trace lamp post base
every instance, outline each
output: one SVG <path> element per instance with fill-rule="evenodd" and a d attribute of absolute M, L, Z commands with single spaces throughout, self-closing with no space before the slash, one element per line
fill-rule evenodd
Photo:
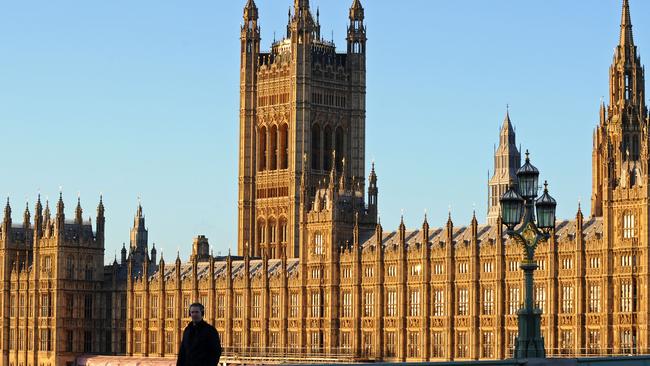
<path fill-rule="evenodd" d="M 525 309 L 525 308 L 518 311 L 519 334 L 516 341 L 514 357 L 518 359 L 537 358 L 545 358 L 544 340 L 540 333 L 541 325 L 541 311 L 538 309 Z"/>

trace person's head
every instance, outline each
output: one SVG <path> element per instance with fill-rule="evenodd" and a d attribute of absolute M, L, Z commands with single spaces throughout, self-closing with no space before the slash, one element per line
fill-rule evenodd
<path fill-rule="evenodd" d="M 189 314 L 191 318 L 194 323 L 197 323 L 203 320 L 205 310 L 203 305 L 202 304 L 197 302 L 190 305 L 189 310 Z"/>

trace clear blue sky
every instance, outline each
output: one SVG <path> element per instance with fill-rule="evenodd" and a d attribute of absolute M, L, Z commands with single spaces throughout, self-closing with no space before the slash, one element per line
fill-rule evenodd
<path fill-rule="evenodd" d="M 208 236 L 216 254 L 236 247 L 239 80 L 239 28 L 244 0 L 210 1 L 115 0 L 111 1 L 5 1 L 0 8 L 0 153 L 2 160 L 0 194 L 11 195 L 15 221 L 20 221 L 26 197 L 32 208 L 38 190 L 55 200 L 60 184 L 63 188 L 67 214 L 71 219 L 79 191 L 86 216 L 94 217 L 99 194 L 103 191 L 107 218 L 107 262 L 128 238 L 139 194 L 142 198 L 150 239 L 170 260 L 179 248 L 184 259 L 190 254 L 192 238 L 200 233 Z M 579 198 L 587 215 L 590 203 L 592 131 L 597 122 L 599 99 L 608 94 L 608 69 L 618 40 L 621 0 L 585 1 L 483 1 L 406 1 L 364 0 L 368 28 L 367 163 L 376 159 L 380 188 L 379 205 L 385 231 L 397 228 L 402 208 L 408 228 L 420 226 L 425 207 L 433 226 L 444 225 L 450 204 L 455 225 L 468 225 L 475 204 L 479 222 L 485 222 L 487 170 L 492 168 L 493 145 L 498 141 L 498 131 L 508 103 L 519 143 L 531 150 L 533 162 L 550 182 L 551 193 L 558 201 L 558 216 L 574 218 Z M 320 4 L 322 32 L 343 50 L 349 0 L 312 0 L 312 8 Z M 275 34 L 284 35 L 289 0 L 259 0 L 264 49 L 268 47 Z M 631 0 L 635 40 L 642 56 L 650 52 L 650 21 L 642 22 L 650 10 L 649 1 Z"/>

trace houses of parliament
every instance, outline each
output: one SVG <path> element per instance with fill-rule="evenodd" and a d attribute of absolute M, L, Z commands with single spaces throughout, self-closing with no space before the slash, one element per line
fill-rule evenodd
<path fill-rule="evenodd" d="M 348 12 L 347 48 L 341 52 L 321 37 L 319 13 L 314 13 L 307 0 L 295 0 L 284 37 L 262 53 L 258 8 L 253 0 L 245 5 L 241 31 L 238 255 L 212 256 L 206 236 L 195 237 L 190 260 L 166 262 L 148 243 L 143 208 L 138 204 L 129 245 L 111 265 L 104 265 L 105 211 L 100 198 L 94 223 L 85 218 L 79 200 L 72 219 L 67 219 L 62 196 L 51 210 L 48 202 L 37 201 L 32 213 L 26 206 L 22 221 L 14 224 L 9 200 L 0 226 L 1 320 L 0 345 L 2 366 L 38 366 L 71 365 L 79 354 L 175 357 L 192 301 L 206 304 L 206 320 L 217 327 L 228 353 L 349 355 L 357 359 L 398 361 L 501 359 L 510 357 L 517 333 L 517 314 L 523 301 L 522 247 L 506 238 L 499 214 L 499 200 L 521 164 L 513 123 L 506 113 L 490 179 L 487 224 L 479 224 L 476 216 L 464 227 L 449 220 L 440 228 L 430 227 L 426 218 L 412 230 L 402 221 L 396 230 L 384 230 L 378 217 L 379 187 L 374 165 L 366 173 L 366 28 L 362 1 L 354 0 Z M 535 305 L 542 310 L 542 330 L 548 355 L 626 354 L 650 352 L 650 167 L 650 152 L 644 72 L 634 41 L 628 0 L 623 0 L 620 37 L 609 73 L 609 103 L 602 105 L 593 137 L 593 175 L 591 217 L 583 217 L 580 207 L 572 219 L 557 221 L 552 237 L 537 248 L 534 294 Z"/>

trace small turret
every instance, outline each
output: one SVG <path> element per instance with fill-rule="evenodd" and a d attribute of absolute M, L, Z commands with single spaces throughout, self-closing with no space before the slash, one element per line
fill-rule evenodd
<path fill-rule="evenodd" d="M 404 218 L 402 214 L 400 221 L 399 230 L 398 229 L 399 235 L 399 241 L 400 245 L 405 245 L 406 237 L 406 228 L 404 222 Z"/>
<path fill-rule="evenodd" d="M 64 229 L 65 221 L 64 205 L 62 197 L 62 192 L 59 193 L 59 198 L 57 203 L 56 224 L 57 233 L 62 233 Z"/>
<path fill-rule="evenodd" d="M 23 228 L 26 230 L 30 228 L 31 222 L 31 217 L 29 209 L 29 204 L 27 201 L 23 217 Z"/>
<path fill-rule="evenodd" d="M 121 250 L 121 260 L 120 262 L 123 266 L 126 262 L 127 258 L 127 251 L 125 245 L 125 243 L 123 243 L 123 246 Z"/>
<path fill-rule="evenodd" d="M 39 192 L 37 199 L 37 201 L 35 206 L 34 227 L 35 231 L 34 234 L 35 238 L 39 238 L 42 237 L 43 229 L 43 210 L 41 202 L 40 194 Z"/>
<path fill-rule="evenodd" d="M 151 263 L 156 263 L 157 251 L 155 247 L 155 243 L 153 243 L 152 246 L 150 259 L 151 261 Z"/>
<path fill-rule="evenodd" d="M 360 0 L 354 0 L 354 1 L 350 9 L 349 16 L 350 23 L 348 27 L 348 33 L 347 37 L 348 45 L 348 54 L 365 54 L 366 50 L 366 28 L 364 24 L 364 10 L 361 4 Z"/>
<path fill-rule="evenodd" d="M 427 213 L 425 212 L 424 216 L 424 220 L 422 226 L 422 243 L 425 248 L 427 244 L 429 239 L 429 231 L 430 229 L 429 224 L 427 218 Z"/>
<path fill-rule="evenodd" d="M 165 264 L 163 252 L 161 250 L 161 255 L 159 265 L 159 271 L 161 271 L 161 272 L 164 277 Z"/>
<path fill-rule="evenodd" d="M 369 176 L 368 197 L 368 214 L 372 219 L 373 222 L 377 222 L 378 216 L 378 195 L 377 176 L 375 170 L 375 164 L 373 160 L 371 167 L 371 171 Z"/>
<path fill-rule="evenodd" d="M 80 196 L 78 196 L 78 200 L 77 205 L 75 211 L 75 222 L 78 226 L 79 225 L 83 224 L 83 220 L 82 217 L 83 211 L 80 202 Z"/>
<path fill-rule="evenodd" d="M 51 235 L 52 229 L 51 214 L 49 206 L 49 200 L 46 199 L 46 205 L 45 205 L 43 222 L 44 228 L 44 236 L 50 237 Z"/>
<path fill-rule="evenodd" d="M 10 200 L 8 196 L 7 199 L 4 211 L 4 224 L 7 228 L 11 228 L 12 220 L 11 216 L 12 210 L 11 212 Z"/>
<path fill-rule="evenodd" d="M 103 244 L 104 240 L 105 228 L 105 209 L 103 203 L 103 197 L 100 193 L 100 198 L 99 203 L 97 208 L 96 229 L 96 234 L 97 240 Z"/>

